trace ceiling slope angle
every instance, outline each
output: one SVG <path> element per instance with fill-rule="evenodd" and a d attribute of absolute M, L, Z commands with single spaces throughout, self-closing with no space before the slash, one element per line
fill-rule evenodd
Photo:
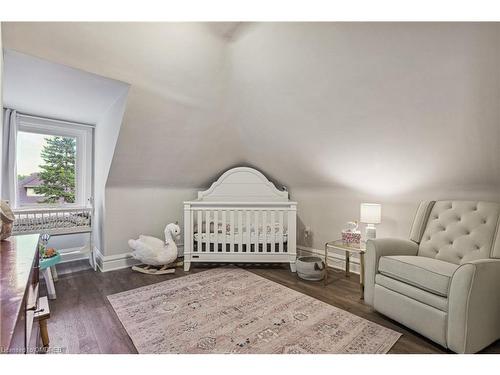
<path fill-rule="evenodd" d="M 15 109 L 22 113 L 80 123 L 96 125 L 102 117 L 121 95 L 128 90 L 128 84 L 70 67 L 18 52 L 14 50 L 4 49 L 3 92 L 3 103 L 5 107 Z"/>
<path fill-rule="evenodd" d="M 207 30 L 207 25 L 202 23 L 2 23 L 4 46 L 83 70 L 129 83 L 130 87 L 122 125 L 107 183 L 109 185 L 141 185 L 169 187 L 197 187 L 206 185 L 219 173 L 231 166 L 245 162 L 241 151 L 239 133 L 234 123 L 226 121 L 224 110 L 224 97 L 227 81 L 227 39 Z"/>
<path fill-rule="evenodd" d="M 61 64 L 52 62 L 12 50 L 4 49 L 3 100 L 5 107 L 16 109 L 19 113 L 75 123 L 95 125 L 95 167 L 96 193 L 103 190 L 107 178 L 121 125 L 129 85 L 125 83 Z"/>
<path fill-rule="evenodd" d="M 249 25 L 209 25 L 202 23 L 1 23 L 4 46 L 52 61 L 129 83 L 127 105 L 108 180 L 109 185 L 146 185 L 166 187 L 205 187 L 226 169 L 239 165 L 254 166 L 291 188 L 342 188 L 379 195 L 393 196 L 419 189 L 500 187 L 500 127 L 500 106 L 496 105 L 500 97 L 500 23 L 253 23 Z"/>
<path fill-rule="evenodd" d="M 463 191 L 496 190 L 500 189 L 500 73 L 500 23 L 260 23 L 246 31 L 244 36 L 229 45 L 230 79 L 227 101 L 233 123 L 238 125 L 242 146 L 253 164 L 265 167 L 267 173 L 278 176 L 291 188 L 335 188 L 367 194 L 392 197 L 416 192 L 459 189 Z"/>

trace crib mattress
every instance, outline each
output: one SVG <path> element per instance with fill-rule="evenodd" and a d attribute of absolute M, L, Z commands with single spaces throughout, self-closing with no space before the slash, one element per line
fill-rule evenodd
<path fill-rule="evenodd" d="M 272 242 L 274 235 L 274 242 L 279 244 L 280 236 L 283 240 L 283 244 L 287 242 L 287 235 L 286 233 L 281 236 L 277 234 L 258 234 L 258 241 L 261 245 L 265 240 L 267 244 Z M 219 243 L 219 244 L 224 242 L 224 237 L 227 244 L 231 243 L 230 242 L 230 235 L 221 233 L 210 233 L 208 241 L 211 243 Z M 248 238 L 248 234 L 244 233 L 242 243 L 244 244 L 248 243 L 248 240 L 252 243 L 256 243 L 256 234 L 252 232 L 249 239 Z M 206 242 L 207 238 L 207 234 L 202 232 L 201 237 L 201 241 Z M 198 233 L 194 233 L 194 240 L 198 242 L 199 235 Z M 234 242 L 239 241 L 239 235 L 235 233 L 234 238 Z"/>

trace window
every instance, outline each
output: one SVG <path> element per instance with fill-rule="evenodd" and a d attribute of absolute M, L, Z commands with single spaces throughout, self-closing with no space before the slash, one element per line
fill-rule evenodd
<path fill-rule="evenodd" d="M 91 197 L 92 159 L 92 128 L 87 126 L 64 122 L 19 115 L 17 135 L 16 158 L 17 179 L 16 184 L 16 207 L 27 207 L 31 208 L 53 206 L 86 206 L 89 202 Z"/>

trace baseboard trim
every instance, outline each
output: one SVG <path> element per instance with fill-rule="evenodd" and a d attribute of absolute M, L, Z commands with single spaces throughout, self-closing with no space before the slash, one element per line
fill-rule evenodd
<path fill-rule="evenodd" d="M 85 251 L 85 247 L 81 248 L 82 247 L 74 247 L 76 248 L 61 249 L 59 252 L 61 256 L 61 262 L 59 263 L 64 263 L 74 261 L 87 259 L 89 258 L 88 249 L 86 253 Z"/>
<path fill-rule="evenodd" d="M 95 256 L 98 269 L 102 272 L 107 272 L 121 269 L 131 267 L 140 263 L 140 262 L 132 257 L 130 252 L 106 256 L 101 253 L 98 248 L 94 248 Z M 333 268 L 338 269 L 345 270 L 345 254 L 333 251 L 330 250 L 328 254 L 328 265 Z M 324 259 L 324 250 L 298 245 L 297 249 L 299 257 L 303 253 L 318 256 Z M 353 256 L 350 259 L 350 272 L 357 274 L 361 273 L 360 272 L 359 258 Z M 183 251 L 183 245 L 178 245 L 181 254 Z"/>
<path fill-rule="evenodd" d="M 133 258 L 130 252 L 114 255 L 105 256 L 98 250 L 100 249 L 95 248 L 94 251 L 97 267 L 101 272 L 107 272 L 121 269 L 131 267 L 135 265 L 141 263 Z"/>
<path fill-rule="evenodd" d="M 135 265 L 140 264 L 140 262 L 132 257 L 131 252 L 105 256 L 96 247 L 94 251 L 97 267 L 101 272 L 107 272 L 131 267 Z M 177 245 L 182 253 L 183 245 Z"/>
<path fill-rule="evenodd" d="M 329 267 L 337 269 L 345 270 L 345 254 L 344 254 L 330 250 L 328 253 L 328 263 Z M 298 251 L 317 256 L 324 259 L 324 250 L 314 248 L 300 245 L 296 246 Z M 349 269 L 351 273 L 360 274 L 360 269 L 359 258 L 351 255 L 349 265 L 350 265 Z"/>

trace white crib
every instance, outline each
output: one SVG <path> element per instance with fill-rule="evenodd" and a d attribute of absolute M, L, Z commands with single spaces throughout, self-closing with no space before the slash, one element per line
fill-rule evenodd
<path fill-rule="evenodd" d="M 288 192 L 279 190 L 260 172 L 252 168 L 238 167 L 226 171 L 208 190 L 198 192 L 198 200 L 184 202 L 184 270 L 189 271 L 192 262 L 269 263 L 289 263 L 291 270 L 295 273 L 296 249 L 296 219 L 297 203 L 288 200 Z"/>

